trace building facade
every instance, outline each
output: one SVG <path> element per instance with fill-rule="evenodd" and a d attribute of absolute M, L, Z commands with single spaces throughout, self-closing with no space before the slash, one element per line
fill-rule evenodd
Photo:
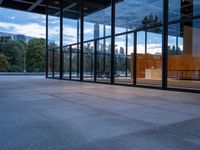
<path fill-rule="evenodd" d="M 47 39 L 56 32 L 60 32 L 55 45 L 47 41 L 47 70 L 46 74 L 47 78 L 51 78 L 92 82 L 98 83 L 117 84 L 142 87 L 182 90 L 188 91 L 199 92 L 200 88 L 200 0 L 122 0 L 116 1 L 112 0 L 92 1 L 87 0 L 79 1 L 78 0 L 57 2 L 58 10 L 51 7 L 47 7 Z M 48 26 L 56 21 L 55 28 L 48 28 Z"/>
<path fill-rule="evenodd" d="M 46 14 L 46 78 L 81 81 L 112 84 L 165 89 L 179 90 L 195 92 L 200 92 L 200 0 L 30 0 L 32 1 L 25 0 L 21 1 L 9 0 L 11 1 L 1 0 L 0 5 L 3 7 L 10 8 L 42 14 Z"/>

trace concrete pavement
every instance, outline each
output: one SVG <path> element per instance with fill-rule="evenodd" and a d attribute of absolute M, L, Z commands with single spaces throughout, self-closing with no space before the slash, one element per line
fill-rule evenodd
<path fill-rule="evenodd" d="M 53 80 L 38 76 L 34 77 L 29 76 L 7 77 L 0 76 L 0 150 L 200 150 L 200 94 L 187 93 L 128 87 L 86 83 L 67 81 Z"/>

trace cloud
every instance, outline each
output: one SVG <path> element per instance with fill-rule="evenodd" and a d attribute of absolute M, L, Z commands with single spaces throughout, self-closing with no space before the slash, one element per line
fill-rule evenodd
<path fill-rule="evenodd" d="M 45 38 L 45 26 L 42 26 L 36 23 L 19 24 L 6 22 L 0 22 L 0 29 L 2 32 L 6 32 L 16 34 L 22 34 L 28 36 L 40 38 Z"/>
<path fill-rule="evenodd" d="M 46 18 L 46 16 L 44 15 L 40 15 L 34 14 L 33 16 L 30 12 L 31 16 L 29 17 L 32 19 L 40 19 L 45 20 Z"/>
<path fill-rule="evenodd" d="M 84 30 L 84 34 L 93 34 L 94 30 L 93 28 L 85 28 Z"/>
<path fill-rule="evenodd" d="M 151 54 L 162 53 L 162 44 L 150 43 L 152 44 L 147 44 L 147 53 Z M 145 44 L 137 44 L 137 53 L 144 53 L 145 51 Z M 125 41 L 117 41 L 115 42 L 116 48 L 117 49 L 119 50 L 120 47 L 123 47 L 125 50 Z M 128 52 L 129 54 L 133 52 L 133 44 L 129 44 L 131 45 L 128 45 Z"/>
<path fill-rule="evenodd" d="M 147 53 L 151 54 L 162 53 L 162 44 L 150 43 L 152 44 L 147 44 Z M 140 53 L 144 53 L 145 51 L 145 45 L 143 44 L 138 44 L 137 47 L 137 52 Z"/>
<path fill-rule="evenodd" d="M 64 43 L 68 44 L 77 43 L 77 30 L 74 26 L 74 28 L 72 27 L 68 27 L 64 26 L 63 29 L 63 35 L 65 40 Z"/>

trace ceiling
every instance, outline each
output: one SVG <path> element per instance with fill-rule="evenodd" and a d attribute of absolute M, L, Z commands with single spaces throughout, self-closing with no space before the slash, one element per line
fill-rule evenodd
<path fill-rule="evenodd" d="M 60 14 L 60 6 L 61 0 L 0 0 L 0 7 L 8 8 L 13 9 L 29 12 L 42 14 L 46 14 L 46 9 L 47 3 L 49 8 L 49 13 L 50 15 L 59 16 Z M 64 17 L 68 18 L 72 18 L 76 19 L 79 18 L 80 14 L 79 8 L 80 6 L 79 4 L 80 0 L 63 0 L 63 13 Z M 83 10 L 85 15 L 93 13 L 95 11 L 97 11 L 106 7 L 109 5 L 111 0 L 84 0 L 83 5 Z"/>
<path fill-rule="evenodd" d="M 46 9 L 45 9 L 47 2 L 47 0 L 0 0 L 0 6 L 2 7 L 14 9 L 24 11 L 32 12 L 37 13 L 44 14 L 46 13 Z M 55 4 L 53 5 L 51 5 L 51 7 L 57 9 L 58 6 Z"/>

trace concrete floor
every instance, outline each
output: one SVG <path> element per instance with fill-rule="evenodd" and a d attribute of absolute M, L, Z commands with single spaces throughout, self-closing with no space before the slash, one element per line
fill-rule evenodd
<path fill-rule="evenodd" d="M 183 93 L 140 88 L 127 87 L 65 81 L 46 79 L 42 77 L 0 77 L 0 150 L 200 150 L 200 94 Z"/>

